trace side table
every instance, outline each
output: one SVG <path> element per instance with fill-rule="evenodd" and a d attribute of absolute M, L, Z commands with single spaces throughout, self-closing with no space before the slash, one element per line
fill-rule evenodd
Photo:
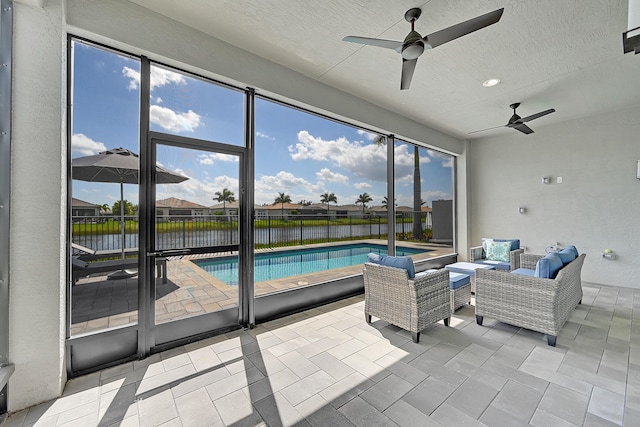
<path fill-rule="evenodd" d="M 476 287 L 475 278 L 476 270 L 481 269 L 491 270 L 495 270 L 495 266 L 490 265 L 480 264 L 465 262 L 457 262 L 445 266 L 445 269 L 457 273 L 466 274 L 470 276 L 471 286 L 471 293 L 475 294 Z"/>

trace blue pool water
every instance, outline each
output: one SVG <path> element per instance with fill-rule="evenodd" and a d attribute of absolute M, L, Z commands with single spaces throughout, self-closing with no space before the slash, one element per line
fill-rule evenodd
<path fill-rule="evenodd" d="M 387 254 L 387 247 L 383 245 L 367 244 L 353 244 L 339 246 L 266 253 L 260 253 L 255 255 L 254 281 L 258 282 L 303 274 L 323 271 L 343 267 L 366 263 L 368 253 Z M 196 260 L 192 261 L 211 275 L 229 285 L 238 285 L 238 266 L 236 257 L 225 257 L 212 259 Z M 428 250 L 420 249 L 396 247 L 396 256 L 405 256 L 413 254 L 428 252 Z"/>

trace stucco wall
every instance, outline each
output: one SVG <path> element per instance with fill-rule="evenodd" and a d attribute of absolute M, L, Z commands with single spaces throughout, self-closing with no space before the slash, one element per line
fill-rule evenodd
<path fill-rule="evenodd" d="M 64 285 L 64 200 L 66 193 L 63 178 L 66 152 L 63 145 L 64 97 L 63 89 L 64 43 L 61 36 L 62 14 L 59 1 L 48 1 L 46 10 L 14 1 L 14 36 L 12 122 L 10 260 L 9 356 L 16 368 L 9 384 L 9 410 L 12 411 L 59 396 L 65 380 L 64 359 L 64 320 L 65 316 Z"/>
<path fill-rule="evenodd" d="M 515 131 L 498 136 L 470 142 L 470 165 L 469 188 L 471 203 L 471 245 L 478 245 L 482 237 L 519 238 L 531 253 L 543 253 L 545 246 L 556 241 L 562 245 L 575 244 L 579 251 L 587 254 L 582 276 L 584 282 L 640 288 L 640 220 L 640 181 L 636 177 L 636 163 L 640 156 L 640 121 L 640 105 L 631 108 L 596 117 L 580 119 L 546 127 L 532 126 L 536 132 L 528 136 Z M 614 261 L 603 259 L 601 255 L 605 248 L 613 249 L 619 257 Z M 544 185 L 541 181 L 544 176 L 552 177 L 552 183 Z M 517 213 L 520 206 L 526 207 L 526 214 Z M 557 177 L 562 177 L 563 183 L 557 183 Z"/>

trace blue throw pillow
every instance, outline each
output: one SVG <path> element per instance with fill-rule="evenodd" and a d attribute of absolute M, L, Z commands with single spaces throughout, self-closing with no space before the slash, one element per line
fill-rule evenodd
<path fill-rule="evenodd" d="M 511 250 L 516 250 L 520 248 L 520 240 L 518 239 L 494 239 L 495 242 L 510 242 L 511 244 Z"/>
<path fill-rule="evenodd" d="M 368 261 L 369 262 L 377 264 L 380 264 L 381 256 L 377 254 L 373 253 L 369 253 L 367 257 Z"/>
<path fill-rule="evenodd" d="M 570 246 L 558 252 L 558 254 L 562 261 L 564 265 L 565 265 L 571 262 L 577 258 L 577 251 L 574 246 Z"/>
<path fill-rule="evenodd" d="M 371 262 L 382 265 L 392 267 L 404 269 L 406 270 L 409 278 L 412 279 L 415 277 L 415 270 L 413 262 L 410 257 L 401 257 L 382 255 L 378 255 L 371 252 L 368 256 L 368 261 Z"/>
<path fill-rule="evenodd" d="M 546 255 L 544 258 L 540 259 L 536 265 L 534 277 L 554 279 L 559 271 L 563 266 L 562 261 L 560 257 L 557 253 L 553 252 Z"/>

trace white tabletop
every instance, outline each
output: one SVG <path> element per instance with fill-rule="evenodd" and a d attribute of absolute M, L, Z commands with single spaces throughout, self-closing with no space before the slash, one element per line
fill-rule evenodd
<path fill-rule="evenodd" d="M 478 269 L 495 269 L 495 266 L 474 263 L 464 262 L 457 262 L 445 266 L 446 269 L 465 270 L 469 270 L 474 272 Z"/>

